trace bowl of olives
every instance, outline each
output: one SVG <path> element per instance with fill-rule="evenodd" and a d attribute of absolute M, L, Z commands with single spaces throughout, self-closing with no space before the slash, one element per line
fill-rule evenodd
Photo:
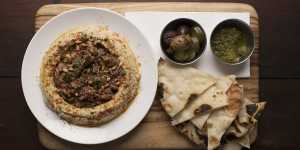
<path fill-rule="evenodd" d="M 195 62 L 199 59 L 201 55 L 204 51 L 206 47 L 206 36 L 204 31 L 202 27 L 198 23 L 191 19 L 184 18 L 180 18 L 172 21 L 168 23 L 162 31 L 161 33 L 160 42 L 161 48 L 164 54 L 168 60 L 176 64 L 182 65 L 186 65 L 191 64 Z"/>
<path fill-rule="evenodd" d="M 233 65 L 237 65 L 242 63 L 249 59 L 253 52 L 255 48 L 255 39 L 254 34 L 248 24 L 240 20 L 236 19 L 229 19 L 223 21 L 217 25 L 213 31 L 211 36 L 210 43 L 211 49 L 214 55 L 222 62 L 226 64 Z"/>

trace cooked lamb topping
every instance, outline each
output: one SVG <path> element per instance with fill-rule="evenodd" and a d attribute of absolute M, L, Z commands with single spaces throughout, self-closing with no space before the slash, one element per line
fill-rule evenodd
<path fill-rule="evenodd" d="M 57 87 L 59 95 L 63 97 L 65 101 L 77 107 L 93 107 L 100 104 L 110 101 L 113 97 L 118 91 L 123 79 L 125 75 L 125 71 L 120 64 L 119 57 L 113 54 L 101 44 L 101 40 L 93 37 L 89 37 L 84 34 L 79 34 L 77 38 L 70 41 L 64 44 L 61 44 L 58 48 L 58 54 L 59 62 L 53 70 L 55 87 Z"/>

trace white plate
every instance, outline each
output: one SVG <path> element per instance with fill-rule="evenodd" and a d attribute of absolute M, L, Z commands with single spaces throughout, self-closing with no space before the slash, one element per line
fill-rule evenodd
<path fill-rule="evenodd" d="M 157 84 L 157 63 L 155 60 L 155 56 L 149 43 L 144 36 L 135 26 L 122 16 L 114 12 L 105 9 L 91 8 L 80 8 L 65 12 L 52 19 L 37 31 L 27 48 L 23 61 L 22 66 L 21 76 L 23 92 L 27 103 L 30 109 L 39 122 L 46 128 L 54 134 L 66 140 L 77 143 L 86 144 L 97 144 L 107 142 L 115 139 L 124 135 L 137 126 L 139 122 L 143 119 L 150 108 L 155 95 Z M 70 124 L 61 119 L 45 105 L 41 89 L 39 85 L 39 71 L 43 56 L 50 45 L 61 33 L 71 28 L 82 25 L 87 25 L 89 24 L 95 24 L 108 25 L 109 29 L 119 33 L 127 38 L 131 47 L 141 63 L 141 75 L 140 90 L 139 94 L 131 104 L 127 111 L 115 119 L 98 127 L 88 128 L 90 127 L 82 127 Z"/>

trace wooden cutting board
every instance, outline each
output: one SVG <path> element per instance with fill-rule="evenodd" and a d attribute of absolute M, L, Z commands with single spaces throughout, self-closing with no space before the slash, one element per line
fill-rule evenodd
<path fill-rule="evenodd" d="M 259 88 L 259 53 L 258 49 L 259 41 L 259 25 L 257 11 L 251 6 L 246 4 L 236 3 L 208 3 L 180 2 L 182 3 L 174 2 L 137 3 L 128 2 L 124 3 L 92 3 L 70 4 L 63 4 L 45 5 L 38 10 L 35 17 L 35 27 L 37 31 L 43 24 L 53 17 L 64 11 L 76 8 L 88 6 L 91 7 L 107 8 L 122 14 L 128 11 L 193 11 L 232 12 L 250 12 L 250 21 L 252 30 L 255 32 L 256 40 L 256 48 L 254 53 L 251 57 L 251 79 L 239 79 L 240 82 L 245 85 L 245 91 L 247 96 L 254 101 L 258 101 L 259 95 L 258 96 Z M 76 150 L 110 148 L 142 149 L 149 148 L 198 148 L 179 133 L 170 125 L 168 116 L 166 115 L 161 106 L 159 100 L 155 100 L 149 112 L 142 122 L 132 131 L 126 135 L 114 141 L 99 145 L 94 145 L 90 146 L 77 144 L 66 141 L 57 137 L 38 124 L 38 133 L 40 142 L 48 149 L 57 150 L 65 150 L 69 149 Z"/>

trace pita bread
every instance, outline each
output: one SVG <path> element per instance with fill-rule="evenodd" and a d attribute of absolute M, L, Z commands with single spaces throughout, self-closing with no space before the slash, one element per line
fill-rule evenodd
<path fill-rule="evenodd" d="M 232 84 L 237 84 L 236 77 L 235 75 L 227 75 L 229 76 L 225 76 L 218 78 L 218 79 L 215 85 L 217 88 L 226 92 L 227 92 L 229 88 L 230 88 Z"/>
<path fill-rule="evenodd" d="M 249 122 L 250 118 L 247 112 L 246 106 L 250 104 L 255 104 L 247 98 L 243 98 L 242 101 L 242 106 L 240 111 L 239 112 L 238 116 L 235 121 L 234 121 L 230 127 L 226 132 L 227 135 L 233 135 L 238 138 L 242 137 L 243 136 L 248 132 L 251 125 L 249 125 Z"/>
<path fill-rule="evenodd" d="M 250 138 L 249 134 L 246 135 L 240 138 L 229 141 L 226 141 L 226 145 L 225 143 L 220 149 L 221 150 L 240 150 L 244 147 L 250 149 Z"/>
<path fill-rule="evenodd" d="M 160 99 L 163 107 L 170 117 L 173 117 L 179 112 L 183 109 L 189 100 L 194 98 L 202 93 L 210 87 L 216 82 L 216 79 L 208 74 L 201 71 L 197 69 L 191 67 L 187 67 L 183 68 L 181 67 L 175 66 L 161 59 L 158 66 L 159 72 L 159 84 L 162 85 L 163 91 L 163 98 Z"/>
<path fill-rule="evenodd" d="M 250 140 L 250 144 L 254 143 L 257 136 L 257 123 L 256 126 L 255 124 L 253 128 L 250 128 L 249 132 L 248 132 Z"/>
<path fill-rule="evenodd" d="M 226 140 L 226 144 L 223 146 L 222 146 L 221 150 L 233 150 L 237 149 L 239 150 L 243 148 L 241 147 L 244 147 L 250 149 L 251 142 L 250 139 L 250 133 L 248 133 L 242 137 L 230 140 Z M 251 132 L 254 132 L 252 129 Z"/>
<path fill-rule="evenodd" d="M 257 136 L 255 135 L 255 137 L 253 135 L 255 134 L 256 134 L 256 133 L 255 126 L 252 126 L 249 130 L 249 132 L 242 137 L 235 139 L 232 140 L 232 142 L 236 143 L 242 146 L 243 147 L 250 149 L 251 148 L 251 144 L 253 143 L 255 138 Z"/>
<path fill-rule="evenodd" d="M 261 116 L 263 110 L 264 110 L 266 103 L 267 102 L 258 102 L 260 103 L 251 104 L 246 106 L 247 111 L 247 115 L 248 114 L 250 118 L 249 119 L 250 123 L 255 124 L 260 116 Z"/>
<path fill-rule="evenodd" d="M 236 117 L 237 116 L 241 106 L 241 101 L 243 94 L 243 89 L 240 85 L 236 84 L 233 84 L 229 89 L 227 93 L 228 97 L 229 105 L 224 108 L 214 111 L 208 119 L 206 124 L 207 128 L 208 142 L 208 150 L 212 150 L 216 148 L 220 145 L 220 141 L 223 135 L 228 128 L 229 128 L 233 121 Z"/>
<path fill-rule="evenodd" d="M 195 117 L 190 121 L 200 130 L 202 130 L 206 122 L 210 115 L 210 113 L 206 113 L 208 114 L 200 115 Z"/>
<path fill-rule="evenodd" d="M 188 103 L 188 105 L 179 113 L 174 117 L 172 121 L 172 125 L 176 125 L 191 119 L 197 115 L 202 115 L 212 111 L 213 110 L 223 107 L 227 105 L 228 105 L 228 98 L 226 94 L 226 92 L 232 84 L 232 83 L 236 82 L 234 76 L 227 76 L 219 79 L 217 81 L 215 85 L 210 87 L 210 88 L 200 95 L 194 100 Z"/>
<path fill-rule="evenodd" d="M 241 145 L 241 146 L 246 148 L 250 149 L 250 139 L 249 134 L 247 134 L 242 137 L 234 140 L 232 141 Z"/>
<path fill-rule="evenodd" d="M 162 90 L 158 95 L 163 107 L 172 119 L 171 124 L 175 126 L 179 131 L 196 144 L 200 145 L 204 149 L 213 150 L 217 148 L 224 150 L 240 150 L 244 147 L 250 148 L 250 144 L 255 140 L 256 132 L 256 123 L 261 111 L 264 107 L 266 103 L 257 104 L 253 103 L 249 99 L 243 98 L 243 86 L 238 84 L 233 75 L 219 78 L 215 78 L 194 68 L 184 68 L 180 66 L 175 66 L 160 59 L 159 66 L 159 86 Z M 221 140 L 228 143 L 221 146 Z"/>
<path fill-rule="evenodd" d="M 190 122 L 186 122 L 182 124 L 176 126 L 179 131 L 180 132 L 185 135 L 186 135 L 186 137 L 196 144 L 202 147 L 203 148 L 207 147 L 206 146 L 205 142 L 206 140 L 206 136 L 197 131 L 197 128 Z"/>
<path fill-rule="evenodd" d="M 242 107 L 238 115 L 238 119 L 237 117 L 239 123 L 242 124 L 248 124 L 249 122 L 249 115 L 248 115 L 246 106 L 252 104 L 254 104 L 252 101 L 247 98 L 243 98 L 242 101 Z"/>
<path fill-rule="evenodd" d="M 251 143 L 250 133 L 248 133 L 242 137 L 230 140 L 226 140 L 226 144 L 219 149 L 224 150 L 232 150 L 239 149 L 239 150 L 243 148 L 241 147 L 244 147 L 248 149 L 250 149 L 250 146 L 252 142 Z M 254 132 L 254 130 L 251 130 L 251 132 Z"/>
<path fill-rule="evenodd" d="M 240 112 L 239 113 L 239 118 L 242 114 L 245 116 L 241 116 L 244 118 L 248 118 L 247 119 L 243 119 L 241 120 L 243 121 L 249 120 L 247 122 L 240 122 L 241 119 L 237 118 L 228 130 L 226 134 L 229 135 L 233 135 L 237 138 L 233 140 L 232 141 L 239 144 L 241 144 L 240 145 L 249 149 L 250 149 L 251 142 L 252 143 L 253 143 L 256 137 L 256 126 L 257 120 L 264 108 L 266 104 L 266 102 L 262 102 L 258 103 L 248 102 L 251 100 L 245 99 L 244 98 L 245 104 L 244 102 L 243 107 Z M 246 113 L 245 115 L 244 113 L 242 110 L 246 110 Z M 246 109 L 251 109 L 249 110 Z"/>
<path fill-rule="evenodd" d="M 226 132 L 226 135 L 233 135 L 235 137 L 239 138 L 247 134 L 249 130 L 252 126 L 252 125 L 247 124 L 249 125 L 241 124 L 237 121 L 239 120 L 235 120 Z"/>
<path fill-rule="evenodd" d="M 256 123 L 259 116 L 263 110 L 266 104 L 266 102 L 254 103 L 249 100 L 250 99 L 244 98 L 244 102 L 240 112 L 239 111 L 238 117 L 227 131 L 226 135 L 227 134 L 233 135 L 238 138 L 239 138 L 247 134 L 250 129 L 253 128 Z M 251 115 L 247 113 L 247 108 L 250 108 L 251 110 Z"/>

